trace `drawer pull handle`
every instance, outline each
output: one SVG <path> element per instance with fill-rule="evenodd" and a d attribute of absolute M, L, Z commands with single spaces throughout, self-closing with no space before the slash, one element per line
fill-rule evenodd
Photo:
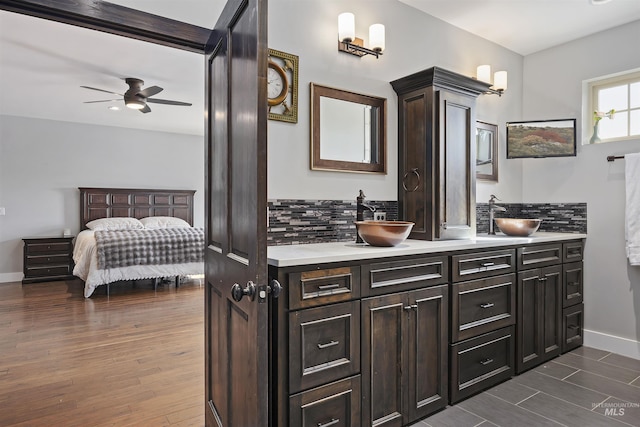
<path fill-rule="evenodd" d="M 494 303 L 483 303 L 485 304 L 480 304 L 480 307 L 484 309 L 485 309 L 489 308 L 494 307 Z"/>
<path fill-rule="evenodd" d="M 329 342 L 324 344 L 317 344 L 317 345 L 319 349 L 323 349 L 338 345 L 339 343 L 339 341 L 333 341 L 333 340 Z"/>
<path fill-rule="evenodd" d="M 479 362 L 481 364 L 485 366 L 488 365 L 494 361 L 494 360 L 489 358 L 484 360 L 483 360 Z"/>
<path fill-rule="evenodd" d="M 340 419 L 333 419 L 332 417 L 332 420 L 326 423 L 318 423 L 317 426 L 320 427 L 328 427 L 339 423 Z"/>
<path fill-rule="evenodd" d="M 493 262 L 484 262 L 486 263 L 482 263 L 481 266 L 486 268 L 487 267 L 493 266 L 496 264 Z"/>
<path fill-rule="evenodd" d="M 579 326 L 577 325 L 569 325 L 568 324 L 567 329 L 576 330 L 580 329 L 579 328 Z"/>
<path fill-rule="evenodd" d="M 317 286 L 319 290 L 326 290 L 338 288 L 342 285 L 339 284 L 328 284 L 324 285 L 319 285 Z"/>
<path fill-rule="evenodd" d="M 570 286 L 579 286 L 579 282 L 577 281 L 573 281 L 575 282 L 568 282 L 567 285 Z"/>

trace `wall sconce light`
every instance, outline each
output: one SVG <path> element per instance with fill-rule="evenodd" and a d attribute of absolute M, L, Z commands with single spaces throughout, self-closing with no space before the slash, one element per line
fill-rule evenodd
<path fill-rule="evenodd" d="M 497 71 L 494 75 L 492 88 L 488 89 L 487 94 L 496 94 L 499 96 L 501 96 L 503 92 L 507 90 L 507 71 Z M 477 67 L 476 78 L 477 80 L 486 82 L 487 83 L 491 83 L 491 65 L 481 65 Z"/>
<path fill-rule="evenodd" d="M 338 17 L 338 50 L 350 54 L 361 57 L 367 55 L 374 55 L 377 59 L 385 48 L 385 27 L 381 24 L 374 24 L 369 27 L 369 40 L 370 48 L 365 48 L 363 39 L 355 37 L 355 18 L 353 13 L 341 13 Z"/>

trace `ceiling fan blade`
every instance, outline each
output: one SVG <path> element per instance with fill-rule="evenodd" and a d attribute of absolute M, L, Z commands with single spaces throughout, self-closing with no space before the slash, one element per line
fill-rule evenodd
<path fill-rule="evenodd" d="M 80 87 L 87 89 L 103 92 L 117 95 L 121 96 L 125 96 L 124 95 L 117 93 L 105 90 L 81 85 Z"/>
<path fill-rule="evenodd" d="M 151 86 L 137 93 L 140 95 L 146 98 L 153 96 L 163 90 L 163 88 L 156 86 Z"/>
<path fill-rule="evenodd" d="M 176 101 L 168 100 L 153 98 L 149 98 L 145 102 L 151 103 L 155 103 L 168 105 L 181 106 L 190 106 L 193 104 L 189 103 Z"/>
<path fill-rule="evenodd" d="M 113 99 L 111 100 L 105 100 L 91 101 L 83 102 L 86 103 L 99 103 L 106 102 L 121 101 L 121 99 Z"/>
<path fill-rule="evenodd" d="M 149 106 L 145 104 L 145 107 L 139 110 L 139 111 L 143 113 L 147 113 L 151 112 L 151 110 Z"/>

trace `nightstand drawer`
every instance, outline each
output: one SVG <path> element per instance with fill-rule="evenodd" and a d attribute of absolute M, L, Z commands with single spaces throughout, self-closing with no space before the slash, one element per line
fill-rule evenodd
<path fill-rule="evenodd" d="M 354 301 L 322 307 L 307 309 L 289 313 L 290 324 L 289 361 L 289 385 L 291 393 L 330 382 L 360 372 L 360 301 Z"/>
<path fill-rule="evenodd" d="M 30 243 L 25 246 L 27 255 L 58 254 L 60 253 L 65 254 L 72 254 L 72 244 L 69 242 L 61 242 L 57 243 L 51 242 L 49 243 Z"/>
<path fill-rule="evenodd" d="M 516 274 L 509 274 L 490 278 L 453 284 L 451 297 L 452 305 L 452 341 L 456 342 L 462 340 L 503 327 L 515 324 L 516 301 L 515 297 L 516 285 Z"/>
<path fill-rule="evenodd" d="M 289 273 L 288 288 L 289 292 L 289 305 L 290 309 L 296 309 L 310 307 L 354 299 L 360 297 L 360 266 L 348 266 L 342 267 Z"/>
<path fill-rule="evenodd" d="M 61 254 L 59 255 L 50 255 L 28 256 L 28 262 L 29 268 L 34 267 L 38 267 L 46 265 L 53 266 L 60 265 L 69 264 L 71 258 L 69 254 Z"/>
<path fill-rule="evenodd" d="M 515 272 L 515 249 L 490 251 L 452 256 L 452 282 L 456 282 L 464 280 L 469 280 Z"/>
<path fill-rule="evenodd" d="M 71 274 L 71 269 L 69 264 L 64 265 L 52 266 L 34 267 L 30 267 L 26 269 L 26 277 L 45 277 L 66 276 Z"/>

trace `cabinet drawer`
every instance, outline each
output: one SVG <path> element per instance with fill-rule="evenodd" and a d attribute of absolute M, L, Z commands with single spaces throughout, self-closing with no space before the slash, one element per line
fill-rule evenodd
<path fill-rule="evenodd" d="M 490 251 L 452 256 L 452 282 L 456 282 L 464 280 L 469 280 L 492 276 L 500 274 L 515 273 L 515 250 L 511 249 L 509 250 Z"/>
<path fill-rule="evenodd" d="M 562 352 L 564 353 L 580 346 L 583 344 L 583 319 L 584 307 L 582 303 L 563 310 L 563 331 Z"/>
<path fill-rule="evenodd" d="M 293 272 L 289 274 L 288 286 L 289 292 L 289 302 L 290 310 L 321 305 L 331 303 L 351 300 L 360 296 L 360 266 L 348 266 L 328 269 L 321 269 L 299 272 Z"/>
<path fill-rule="evenodd" d="M 289 385 L 291 393 L 323 384 L 358 373 L 360 369 L 360 301 L 354 301 L 327 306 L 290 312 L 289 376 Z"/>
<path fill-rule="evenodd" d="M 567 263 L 568 262 L 582 261 L 583 259 L 584 245 L 584 241 L 577 241 L 575 242 L 563 243 L 563 262 Z"/>
<path fill-rule="evenodd" d="M 459 401 L 511 377 L 514 372 L 514 327 L 512 326 L 495 331 L 455 344 L 451 346 L 451 403 Z"/>
<path fill-rule="evenodd" d="M 448 283 L 448 261 L 446 256 L 415 258 L 403 260 L 377 263 L 362 266 L 363 282 L 362 296 L 372 296 L 401 291 L 427 287 Z"/>
<path fill-rule="evenodd" d="M 72 254 L 72 244 L 69 242 L 51 242 L 49 243 L 29 243 L 25 245 L 26 254 L 29 255 L 56 254 Z"/>
<path fill-rule="evenodd" d="M 71 267 L 67 264 L 68 265 L 49 266 L 26 268 L 25 275 L 27 278 L 32 277 L 66 276 L 71 274 Z"/>
<path fill-rule="evenodd" d="M 563 308 L 564 308 L 583 302 L 583 262 L 576 262 L 563 265 L 563 283 L 562 287 L 563 297 Z"/>
<path fill-rule="evenodd" d="M 549 244 L 547 245 L 538 245 L 522 247 L 517 249 L 518 267 L 520 270 L 540 267 L 558 264 L 562 262 L 563 257 L 562 244 Z"/>
<path fill-rule="evenodd" d="M 27 259 L 27 263 L 28 267 L 37 266 L 45 266 L 43 265 L 57 266 L 67 264 L 69 264 L 71 259 L 68 254 L 62 254 L 58 255 L 51 255 L 29 256 Z"/>
<path fill-rule="evenodd" d="M 360 404 L 361 394 L 360 375 L 349 378 L 291 396 L 289 400 L 290 404 L 290 416 L 289 425 L 297 427 L 360 427 Z"/>
<path fill-rule="evenodd" d="M 452 284 L 452 341 L 455 342 L 507 326 L 515 324 L 516 300 L 515 296 L 516 286 L 516 274 L 510 274 L 466 282 Z"/>

